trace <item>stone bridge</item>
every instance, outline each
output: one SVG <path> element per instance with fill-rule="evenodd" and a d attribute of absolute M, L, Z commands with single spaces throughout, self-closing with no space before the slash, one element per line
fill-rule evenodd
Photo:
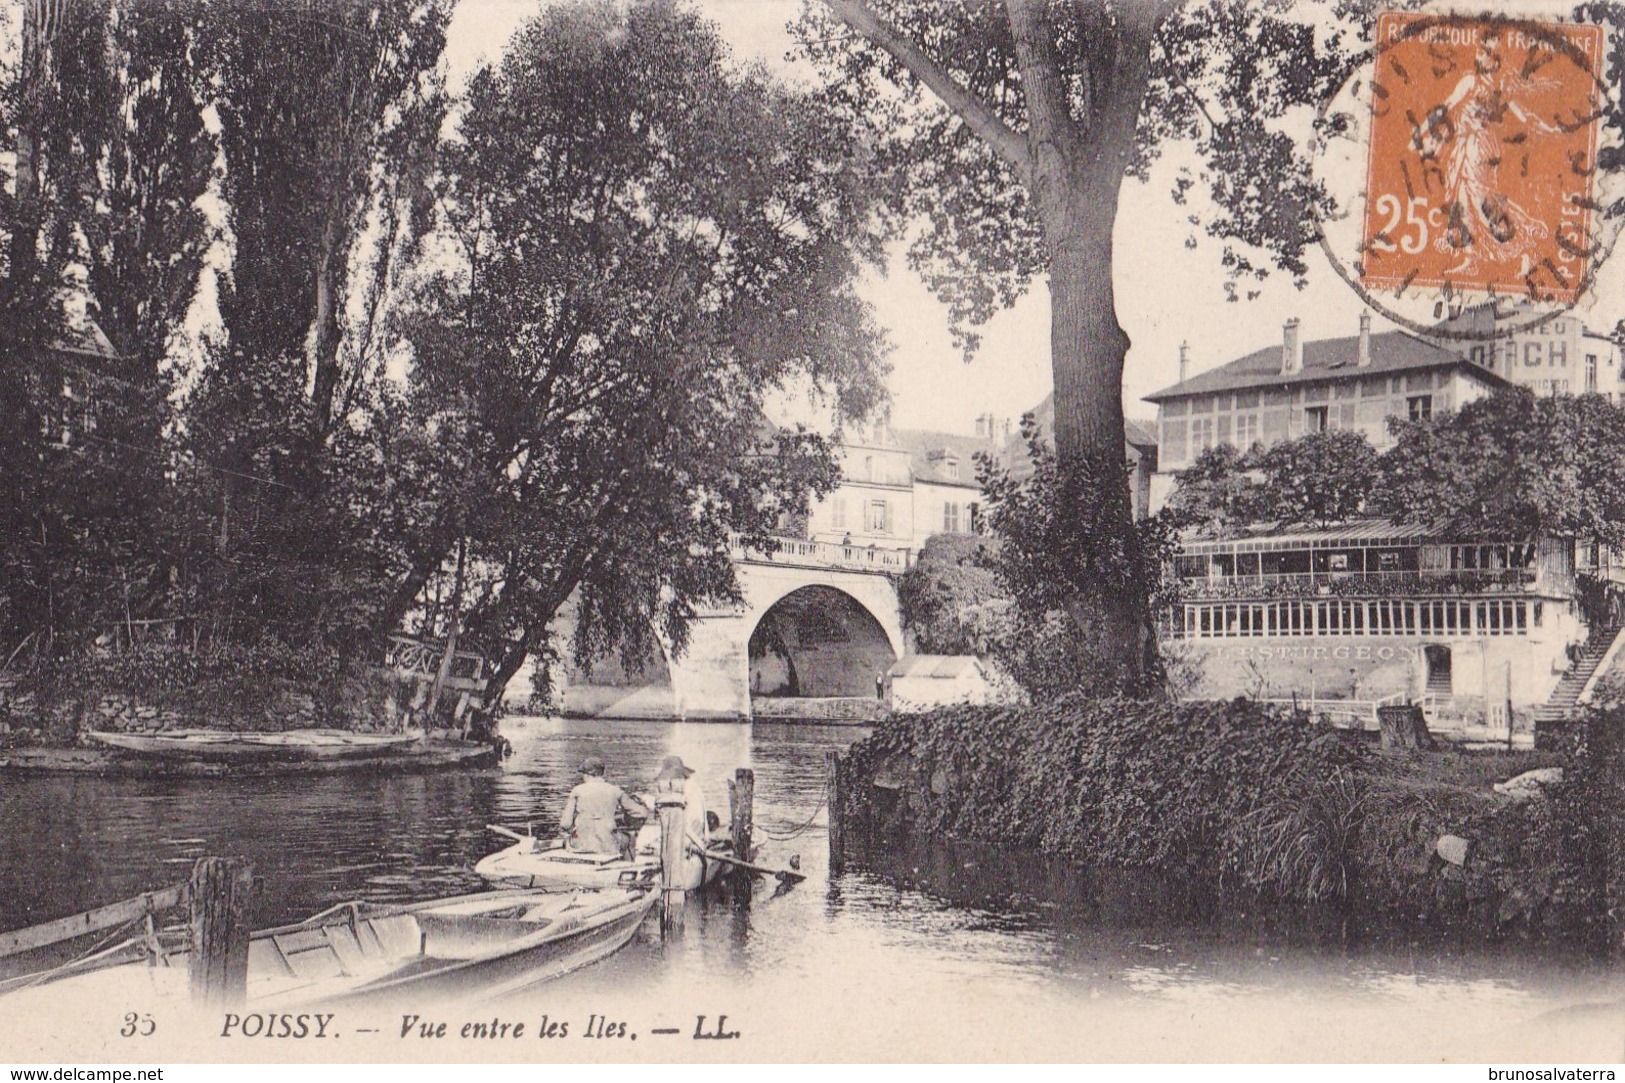
<path fill-rule="evenodd" d="M 752 700 L 767 697 L 780 706 L 792 699 L 875 698 L 877 681 L 904 652 L 902 622 L 893 577 L 907 569 L 910 552 L 781 538 L 778 549 L 770 555 L 736 546 L 734 558 L 744 601 L 739 608 L 702 613 L 693 628 L 685 654 L 654 660 L 640 673 L 628 674 L 612 661 L 595 666 L 590 674 L 567 673 L 561 693 L 561 709 L 568 715 L 633 719 L 746 720 L 754 716 Z"/>

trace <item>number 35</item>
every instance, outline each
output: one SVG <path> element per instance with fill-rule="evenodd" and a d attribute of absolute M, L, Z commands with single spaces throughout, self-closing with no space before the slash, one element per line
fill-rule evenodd
<path fill-rule="evenodd" d="M 1376 208 L 1379 215 L 1387 215 L 1388 219 L 1380 231 L 1370 242 L 1370 247 L 1379 251 L 1393 252 L 1396 247 L 1409 254 L 1418 254 L 1426 248 L 1429 232 L 1429 217 L 1432 212 L 1427 212 L 1428 202 L 1427 197 L 1412 197 L 1404 205 L 1395 194 L 1384 194 L 1377 200 Z M 1407 229 L 1406 235 L 1395 243 L 1396 231 L 1400 229 L 1402 216 Z"/>
<path fill-rule="evenodd" d="M 150 1036 L 154 1034 L 156 1029 L 156 1022 L 150 1014 L 138 1014 L 134 1012 L 129 1012 L 124 1014 L 124 1022 L 119 1032 L 122 1037 L 143 1036 Z"/>

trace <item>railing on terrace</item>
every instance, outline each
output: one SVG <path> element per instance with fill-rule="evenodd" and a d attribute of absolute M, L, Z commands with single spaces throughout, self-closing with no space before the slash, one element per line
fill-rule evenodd
<path fill-rule="evenodd" d="M 911 550 L 854 545 L 776 537 L 777 549 L 769 554 L 746 546 L 736 537 L 731 545 L 735 559 L 804 566 L 834 567 L 870 572 L 901 573 L 909 567 Z"/>
<path fill-rule="evenodd" d="M 1334 725 L 1371 730 L 1379 729 L 1378 708 L 1406 703 L 1406 697 L 1398 692 L 1378 699 L 1317 699 L 1313 697 L 1281 698 L 1263 698 L 1256 702 L 1290 707 L 1307 713 L 1313 717 L 1326 716 Z"/>
<path fill-rule="evenodd" d="M 1443 594 L 1470 594 L 1529 590 L 1538 583 L 1535 569 L 1476 570 L 1445 569 L 1413 571 L 1284 573 L 1182 578 L 1183 595 L 1190 600 L 1296 598 L 1300 597 L 1407 596 Z"/>

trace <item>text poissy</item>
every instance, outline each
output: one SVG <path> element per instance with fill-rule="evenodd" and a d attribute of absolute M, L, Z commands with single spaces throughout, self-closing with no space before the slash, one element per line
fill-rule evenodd
<path fill-rule="evenodd" d="M 291 1039 L 322 1038 L 337 1035 L 328 1035 L 328 1028 L 334 1018 L 334 1014 L 282 1014 L 250 1013 L 240 1016 L 233 1013 L 226 1013 L 220 1037 Z"/>

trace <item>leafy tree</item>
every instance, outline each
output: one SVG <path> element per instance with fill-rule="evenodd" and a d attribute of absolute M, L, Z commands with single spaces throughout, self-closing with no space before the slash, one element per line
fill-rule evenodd
<path fill-rule="evenodd" d="M 1174 556 L 1174 524 L 1162 515 L 1135 523 L 1133 536 L 1129 541 L 1102 531 L 1099 521 L 1075 517 L 1067 500 L 1068 484 L 1059 459 L 1029 413 L 1021 425 L 1032 469 L 1021 481 L 988 455 L 978 459 L 991 533 L 1001 540 L 992 562 L 1000 586 L 1014 600 L 1013 613 L 993 651 L 1009 674 L 1036 697 L 1080 690 L 1099 695 L 1111 694 L 1121 683 L 1121 672 L 1100 665 L 1099 643 L 1089 634 L 1090 619 L 1076 610 L 1090 603 L 1075 588 L 1078 576 L 1093 582 L 1101 594 L 1152 587 L 1149 603 L 1161 609 L 1173 602 L 1177 583 L 1163 574 Z M 1102 487 L 1126 489 L 1126 465 L 1120 463 L 1115 478 L 1104 481 Z M 1093 526 L 1095 535 L 1080 533 L 1080 526 Z"/>
<path fill-rule="evenodd" d="M 22 400 L 5 465 L 8 493 L 4 553 L 9 605 L 4 607 L 12 636 L 45 630 L 63 650 L 113 623 L 163 612 L 174 564 L 167 427 L 173 420 L 167 353 L 191 303 L 211 234 L 197 202 L 209 186 L 214 148 L 189 78 L 188 54 L 194 35 L 192 4 L 85 3 L 65 5 L 59 23 L 28 26 L 25 64 L 16 73 L 16 137 L 28 151 L 12 219 L 12 263 L 6 280 L 9 358 L 0 381 Z M 60 295 L 84 305 L 86 321 L 67 316 Z"/>
<path fill-rule="evenodd" d="M 1467 535 L 1533 538 L 1536 534 L 1625 545 L 1625 410 L 1598 395 L 1537 397 L 1526 388 L 1514 388 L 1465 404 L 1458 412 L 1418 421 L 1394 419 L 1389 423 L 1397 442 L 1382 458 L 1374 504 L 1388 515 L 1419 522 L 1446 525 Z"/>
<path fill-rule="evenodd" d="M 1176 199 L 1202 184 L 1212 203 L 1191 209 L 1210 234 L 1225 240 L 1224 262 L 1237 279 L 1262 277 L 1272 262 L 1300 277 L 1320 192 L 1281 121 L 1294 110 L 1326 99 L 1339 84 L 1367 13 L 1348 11 L 1348 21 L 1323 34 L 1276 4 L 1027 0 L 823 0 L 800 24 L 806 50 L 833 78 L 835 100 L 875 133 L 877 162 L 892 184 L 896 208 L 907 222 L 923 222 L 910 258 L 963 324 L 979 324 L 1020 295 L 1035 277 L 1047 275 L 1051 299 L 1058 512 L 1070 525 L 1061 534 L 1089 541 L 1050 569 L 1076 598 L 1067 608 L 1105 667 L 1127 688 L 1157 679 L 1148 581 L 1134 576 L 1145 564 L 1120 469 L 1123 457 L 1122 372 L 1128 343 L 1115 312 L 1113 238 L 1119 189 L 1125 176 L 1141 174 L 1166 141 L 1192 140 L 1209 168 L 1180 178 Z"/>
<path fill-rule="evenodd" d="M 1010 604 L 993 567 L 998 543 L 979 536 L 942 533 L 928 537 L 913 565 L 898 579 L 897 590 L 905 625 L 913 632 L 921 653 L 952 654 L 988 654 L 1002 611 Z"/>
<path fill-rule="evenodd" d="M 1378 456 L 1363 433 L 1347 430 L 1327 430 L 1272 445 L 1257 455 L 1255 464 L 1262 474 L 1253 511 L 1256 520 L 1272 520 L 1282 524 L 1309 523 L 1323 526 L 1349 519 L 1361 513 L 1372 488 L 1378 467 Z"/>
<path fill-rule="evenodd" d="M 188 408 L 186 447 L 191 462 L 203 466 L 190 489 L 189 519 L 211 523 L 210 545 L 192 547 L 199 597 L 221 636 L 272 634 L 315 650 L 358 656 L 391 582 L 379 558 L 378 523 L 399 520 L 381 510 L 393 481 L 365 436 L 379 427 L 381 359 L 390 339 L 389 305 L 430 221 L 427 182 L 447 105 L 439 66 L 451 0 L 300 0 L 273 4 L 230 0 L 209 5 L 194 53 L 193 79 L 220 118 L 221 182 L 232 242 L 231 276 L 219 299 L 226 340 L 212 348 Z"/>
<path fill-rule="evenodd" d="M 231 286 L 221 292 L 221 314 L 237 359 L 294 361 L 308 404 L 308 420 L 317 435 L 329 433 L 353 403 L 369 370 L 363 349 L 342 350 L 344 302 L 353 283 L 351 260 L 370 213 L 379 214 L 386 251 L 401 230 L 422 226 L 427 207 L 423 189 L 446 103 L 439 67 L 452 0 L 223 0 L 210 6 L 200 47 L 199 73 L 220 116 L 225 172 L 223 183 L 234 244 Z"/>
<path fill-rule="evenodd" d="M 860 140 L 814 97 L 775 85 L 760 71 L 732 67 L 713 26 L 672 3 L 554 5 L 518 33 L 499 67 L 475 74 L 457 140 L 444 150 L 443 230 L 462 258 L 455 271 L 426 282 L 409 321 L 413 392 L 400 406 L 424 426 L 456 434 L 455 460 L 442 460 L 433 507 L 401 541 L 391 600 L 377 613 L 375 632 L 389 631 L 451 568 L 459 539 L 468 539 L 466 641 L 498 661 L 489 687 L 497 692 L 530 654 L 547 656 L 549 624 L 567 599 L 577 598 L 574 651 L 583 662 L 618 648 L 634 665 L 660 638 L 679 651 L 699 606 L 735 600 L 730 534 L 764 545 L 778 520 L 835 483 L 834 463 L 823 441 L 803 432 L 776 433 L 761 420 L 766 391 L 805 377 L 829 393 L 843 417 L 861 418 L 881 397 L 879 336 L 851 287 L 864 261 L 878 260 L 882 245 Z"/>
<path fill-rule="evenodd" d="M 1220 444 L 1202 451 L 1190 466 L 1176 475 L 1174 487 L 1164 513 L 1179 527 L 1197 527 L 1211 533 L 1221 533 L 1259 520 L 1260 489 L 1254 453 L 1243 453 L 1230 444 Z"/>

